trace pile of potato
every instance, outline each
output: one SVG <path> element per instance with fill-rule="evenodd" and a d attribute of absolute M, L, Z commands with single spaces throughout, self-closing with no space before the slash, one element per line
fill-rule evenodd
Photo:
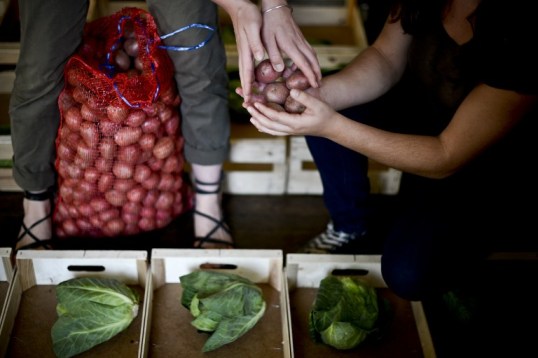
<path fill-rule="evenodd" d="M 279 72 L 274 69 L 269 59 L 265 59 L 258 64 L 255 69 L 255 79 L 253 101 L 266 104 L 276 110 L 292 113 L 302 113 L 305 109 L 303 105 L 293 99 L 289 95 L 291 89 L 307 90 L 310 86 L 308 80 L 301 70 L 297 69 L 294 65 L 288 64 L 284 70 Z"/>

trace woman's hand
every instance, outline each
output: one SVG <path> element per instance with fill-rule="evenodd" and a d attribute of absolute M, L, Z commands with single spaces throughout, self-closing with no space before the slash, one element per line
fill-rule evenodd
<path fill-rule="evenodd" d="M 330 137 L 331 129 L 337 119 L 341 116 L 324 102 L 317 98 L 319 91 L 318 89 L 309 89 L 309 93 L 294 89 L 289 92 L 291 97 L 306 107 L 304 111 L 300 114 L 294 114 L 281 111 L 276 111 L 261 103 L 255 103 L 246 108 L 252 116 L 251 122 L 258 130 L 275 136 L 298 135 L 310 135 Z"/>
<path fill-rule="evenodd" d="M 309 81 L 311 87 L 317 88 L 321 79 L 321 71 L 317 56 L 311 45 L 307 42 L 298 26 L 292 16 L 292 10 L 286 7 L 282 7 L 263 14 L 262 38 L 269 57 L 276 71 L 282 71 L 285 66 L 283 55 L 287 56 L 304 74 Z M 269 4 L 264 4 L 262 8 L 262 12 L 269 8 Z"/>
<path fill-rule="evenodd" d="M 223 8 L 229 15 L 232 21 L 239 57 L 239 71 L 243 98 L 246 106 L 252 103 L 252 95 L 254 80 L 255 61 L 259 62 L 264 59 L 266 53 L 277 71 L 283 70 L 285 65 L 284 60 L 284 54 L 304 73 L 312 87 L 317 88 L 321 79 L 321 70 L 315 52 L 306 40 L 293 18 L 289 8 L 284 7 L 262 14 L 256 4 L 247 0 L 212 0 Z M 261 11 L 274 6 L 274 1 L 265 0 Z"/>
<path fill-rule="evenodd" d="M 261 61 L 265 55 L 265 48 L 261 39 L 262 16 L 257 5 L 249 1 L 239 0 L 214 0 L 214 2 L 221 6 L 229 15 L 232 21 L 239 56 L 238 60 L 239 64 L 239 71 L 244 101 L 248 103 L 251 99 L 252 90 L 252 86 L 254 82 L 254 71 L 255 65 L 254 60 Z"/>

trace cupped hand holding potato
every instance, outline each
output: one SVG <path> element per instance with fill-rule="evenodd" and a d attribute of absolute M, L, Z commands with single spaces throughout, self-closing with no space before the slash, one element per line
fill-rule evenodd
<path fill-rule="evenodd" d="M 260 102 L 268 105 L 273 108 L 291 113 L 299 113 L 304 110 L 304 106 L 290 97 L 290 90 L 295 89 L 305 90 L 311 88 L 307 78 L 299 68 L 289 61 L 285 64 L 285 68 L 281 71 L 276 71 L 268 58 L 258 64 L 255 69 L 255 80 L 252 87 L 252 93 L 248 102 L 245 100 L 244 106 L 247 107 L 253 103 Z M 244 97 L 244 92 L 242 88 L 235 90 L 239 95 Z"/>
<path fill-rule="evenodd" d="M 275 136 L 298 135 L 302 135 L 329 136 L 330 129 L 333 127 L 340 115 L 324 102 L 318 99 L 319 93 L 319 89 L 310 88 L 307 92 L 296 89 L 290 90 L 290 97 L 305 109 L 300 113 L 292 113 L 276 110 L 266 104 L 258 102 L 246 107 L 251 116 L 251 122 L 258 130 Z"/>

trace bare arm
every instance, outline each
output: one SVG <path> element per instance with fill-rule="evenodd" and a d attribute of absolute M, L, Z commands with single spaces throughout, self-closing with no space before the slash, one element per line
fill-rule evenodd
<path fill-rule="evenodd" d="M 457 171 L 475 158 L 488 147 L 504 136 L 538 101 L 538 97 L 519 94 L 513 91 L 498 89 L 485 85 L 478 85 L 467 97 L 460 106 L 446 129 L 438 136 L 427 136 L 400 134 L 386 131 L 353 121 L 337 113 L 325 103 L 301 91 L 293 91 L 293 96 L 308 108 L 300 115 L 274 111 L 267 107 L 258 103 L 248 108 L 253 117 L 250 121 L 259 129 L 272 135 L 313 135 L 325 137 L 390 167 L 415 174 L 433 178 L 443 178 Z"/>
<path fill-rule="evenodd" d="M 410 35 L 405 35 L 399 23 L 391 23 L 387 22 L 379 36 L 372 45 L 363 51 L 349 64 L 339 72 L 323 79 L 318 96 L 336 110 L 339 110 L 371 101 L 385 93 L 402 77 L 407 61 L 407 52 L 411 39 Z"/>
<path fill-rule="evenodd" d="M 385 26 L 378 40 L 368 49 L 362 53 L 340 73 L 325 78 L 320 89 L 307 92 L 292 90 L 292 96 L 307 107 L 301 115 L 274 111 L 263 105 L 258 103 L 248 108 L 252 116 L 251 122 L 260 130 L 275 135 L 312 135 L 325 137 L 388 166 L 411 173 L 433 178 L 443 178 L 457 171 L 479 155 L 484 150 L 504 136 L 537 101 L 537 97 L 521 95 L 513 91 L 497 89 L 486 85 L 478 85 L 463 101 L 444 131 L 438 136 L 407 135 L 385 131 L 353 121 L 334 111 L 366 102 L 384 93 L 400 78 L 406 64 L 407 50 L 410 41 L 396 22 Z"/>
<path fill-rule="evenodd" d="M 459 108 L 445 130 L 438 136 L 407 135 L 384 131 L 355 122 L 336 114 L 337 117 L 327 130 L 326 136 L 334 141 L 359 152 L 388 166 L 418 175 L 435 178 L 443 178 L 456 172 L 505 135 L 531 107 L 536 101 L 536 97 L 523 95 L 510 91 L 497 89 L 484 85 L 480 85 L 472 91 Z"/>

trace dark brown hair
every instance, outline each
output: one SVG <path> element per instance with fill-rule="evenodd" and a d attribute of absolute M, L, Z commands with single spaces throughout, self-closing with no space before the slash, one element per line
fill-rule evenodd
<path fill-rule="evenodd" d="M 423 29 L 428 28 L 430 24 L 441 22 L 444 11 L 450 4 L 451 0 L 395 0 L 391 3 L 389 22 L 395 22 L 400 20 L 403 28 L 406 33 L 415 34 Z"/>

